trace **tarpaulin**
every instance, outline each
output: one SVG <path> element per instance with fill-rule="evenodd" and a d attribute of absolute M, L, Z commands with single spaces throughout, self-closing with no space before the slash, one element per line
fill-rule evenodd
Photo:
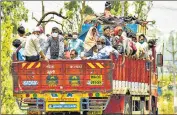
<path fill-rule="evenodd" d="M 138 31 L 138 24 L 127 24 L 126 27 L 127 28 L 131 30 L 132 32 L 136 34 Z"/>

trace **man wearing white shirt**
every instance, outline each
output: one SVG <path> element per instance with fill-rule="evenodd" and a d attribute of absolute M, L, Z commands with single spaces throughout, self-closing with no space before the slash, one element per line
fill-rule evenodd
<path fill-rule="evenodd" d="M 40 30 L 39 27 L 37 27 L 33 30 L 33 34 L 29 36 L 27 40 L 26 39 L 25 50 L 24 54 L 26 58 L 26 61 L 32 62 L 33 61 L 39 61 L 40 59 L 40 55 L 44 60 L 48 60 L 44 54 L 41 48 L 39 41 Z"/>
<path fill-rule="evenodd" d="M 147 60 L 148 56 L 148 43 L 146 41 L 144 34 L 141 34 L 139 37 L 139 42 L 136 43 L 136 46 L 138 50 L 137 54 L 138 53 L 139 58 L 146 58 Z"/>

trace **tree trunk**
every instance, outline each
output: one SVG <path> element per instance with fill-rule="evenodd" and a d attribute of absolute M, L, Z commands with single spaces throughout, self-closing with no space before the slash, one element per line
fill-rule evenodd
<path fill-rule="evenodd" d="M 44 15 L 45 11 L 44 4 L 43 0 L 42 1 L 42 17 Z M 43 22 L 42 27 L 43 27 L 43 31 L 45 34 L 45 24 Z"/>
<path fill-rule="evenodd" d="M 78 32 L 81 32 L 81 28 L 83 23 L 83 17 L 85 9 L 85 0 L 83 0 L 82 3 L 81 16 L 81 21 L 79 25 Z"/>

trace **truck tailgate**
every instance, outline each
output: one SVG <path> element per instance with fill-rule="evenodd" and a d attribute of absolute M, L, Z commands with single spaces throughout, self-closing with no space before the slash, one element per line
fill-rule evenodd
<path fill-rule="evenodd" d="M 35 92 L 42 92 L 55 91 L 60 92 L 60 91 L 64 92 L 77 91 L 88 92 L 96 91 L 107 92 L 112 91 L 112 61 L 110 60 L 80 60 L 76 61 L 70 60 L 52 60 L 48 63 L 43 61 L 39 62 L 14 62 L 12 65 L 13 80 L 14 86 L 14 93 Z"/>

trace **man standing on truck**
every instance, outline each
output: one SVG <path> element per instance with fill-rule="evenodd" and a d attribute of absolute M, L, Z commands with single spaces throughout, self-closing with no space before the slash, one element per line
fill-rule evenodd
<path fill-rule="evenodd" d="M 48 61 L 48 60 L 44 54 L 40 46 L 39 39 L 40 32 L 40 28 L 38 27 L 37 27 L 33 30 L 33 34 L 31 36 L 30 35 L 26 41 L 24 54 L 26 58 L 26 61 L 32 62 L 35 61 L 39 61 L 40 59 L 40 55 L 44 60 Z"/>
<path fill-rule="evenodd" d="M 103 39 L 105 43 L 106 46 L 112 46 L 112 40 L 110 32 L 110 27 L 108 26 L 106 26 L 103 28 L 104 32 L 103 34 L 105 35 L 101 36 L 101 39 Z"/>
<path fill-rule="evenodd" d="M 18 38 L 24 45 L 26 41 L 25 31 L 25 28 L 23 26 L 19 26 L 17 30 L 18 32 L 19 38 Z"/>
<path fill-rule="evenodd" d="M 84 49 L 83 44 L 84 44 L 82 40 L 78 39 L 78 33 L 77 32 L 73 32 L 73 36 L 71 40 L 69 40 L 68 45 L 68 49 L 69 51 L 73 50 L 73 49 L 77 51 L 79 56 L 80 56 L 81 53 Z"/>
<path fill-rule="evenodd" d="M 63 59 L 64 53 L 64 39 L 62 35 L 59 35 L 60 32 L 58 28 L 56 27 L 54 27 L 52 28 L 51 37 L 49 37 L 45 45 L 44 50 L 45 55 L 50 47 L 50 59 Z"/>

